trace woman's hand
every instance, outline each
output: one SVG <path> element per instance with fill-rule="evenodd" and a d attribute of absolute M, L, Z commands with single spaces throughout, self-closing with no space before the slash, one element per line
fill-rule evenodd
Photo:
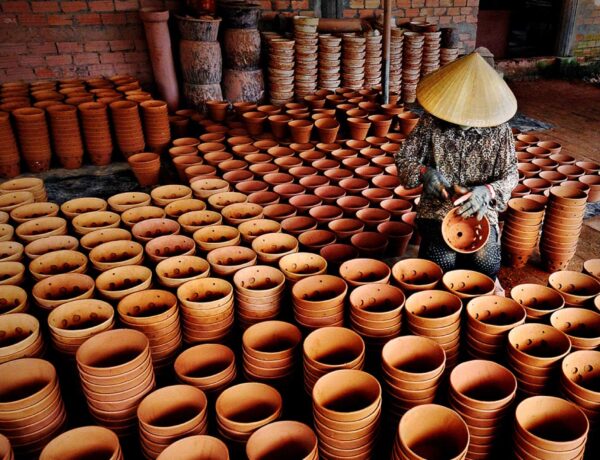
<path fill-rule="evenodd" d="M 451 189 L 451 186 L 447 179 L 438 171 L 433 168 L 428 168 L 421 174 L 421 180 L 423 184 L 423 193 L 439 199 L 448 199 L 449 195 L 447 189 Z"/>
<path fill-rule="evenodd" d="M 466 219 L 472 216 L 476 216 L 477 220 L 481 220 L 487 211 L 489 202 L 493 198 L 488 187 L 484 185 L 485 186 L 476 186 L 469 192 L 456 200 L 453 204 L 457 206 L 462 204 L 457 213 Z"/>

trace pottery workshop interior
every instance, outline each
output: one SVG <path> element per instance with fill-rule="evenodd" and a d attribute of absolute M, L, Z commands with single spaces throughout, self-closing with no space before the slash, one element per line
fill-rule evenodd
<path fill-rule="evenodd" d="M 0 0 L 0 460 L 600 460 L 600 0 Z"/>

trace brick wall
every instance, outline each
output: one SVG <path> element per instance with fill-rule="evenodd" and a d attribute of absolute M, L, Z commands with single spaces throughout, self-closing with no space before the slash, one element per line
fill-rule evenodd
<path fill-rule="evenodd" d="M 51 79 L 78 76 L 82 77 L 123 73 L 132 74 L 145 82 L 153 79 L 147 52 L 143 28 L 140 22 L 137 11 L 142 7 L 167 7 L 174 10 L 181 2 L 176 0 L 0 0 L 0 82 L 19 80 Z M 457 28 L 461 40 L 468 51 L 475 47 L 476 24 L 479 0 L 395 0 L 394 11 L 399 20 L 424 19 Z M 314 14 L 315 0 L 259 0 L 267 16 L 282 11 Z M 382 13 L 383 0 L 345 0 L 345 17 L 371 17 Z"/>
<path fill-rule="evenodd" d="M 579 0 L 576 17 L 576 21 L 574 33 L 575 36 L 573 41 L 572 54 L 578 57 L 596 58 L 600 59 L 600 0 Z"/>

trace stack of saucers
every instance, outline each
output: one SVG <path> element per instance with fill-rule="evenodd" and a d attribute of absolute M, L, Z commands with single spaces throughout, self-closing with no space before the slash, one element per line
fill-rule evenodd
<path fill-rule="evenodd" d="M 319 74 L 318 85 L 319 89 L 334 90 L 340 86 L 341 82 L 340 72 L 341 60 L 341 38 L 326 34 L 321 34 L 319 37 Z"/>
<path fill-rule="evenodd" d="M 459 54 L 459 49 L 457 48 L 440 48 L 440 66 L 443 66 L 447 64 L 456 60 Z"/>
<path fill-rule="evenodd" d="M 366 38 L 357 36 L 353 34 L 343 35 L 342 44 L 342 86 L 347 88 L 356 90 L 360 89 L 364 86 L 365 76 Z"/>
<path fill-rule="evenodd" d="M 404 29 L 393 28 L 391 32 L 390 55 L 390 77 L 389 81 L 390 85 L 390 91 L 394 91 L 399 94 L 401 93 L 402 85 L 403 62 L 402 61 L 403 53 L 404 33 Z"/>
<path fill-rule="evenodd" d="M 375 30 L 372 35 L 366 36 L 365 69 L 365 81 L 364 86 L 368 88 L 376 86 L 381 83 L 382 49 L 382 35 Z"/>
<path fill-rule="evenodd" d="M 293 100 L 294 90 L 294 78 L 295 54 L 294 50 L 295 44 L 294 40 L 290 40 L 278 37 L 268 39 L 269 49 L 268 75 L 269 81 L 269 90 L 271 98 L 271 102 L 276 105 L 282 105 Z"/>
<path fill-rule="evenodd" d="M 318 19 L 314 18 L 294 17 L 294 24 L 295 50 L 295 66 L 294 87 L 296 99 L 300 101 L 306 96 L 313 95 L 317 88 L 318 60 L 318 35 L 317 31 Z"/>
<path fill-rule="evenodd" d="M 440 67 L 440 42 L 441 32 L 424 32 L 424 37 L 423 58 L 421 71 L 421 75 L 424 76 L 436 70 Z"/>
<path fill-rule="evenodd" d="M 416 88 L 420 79 L 422 62 L 423 60 L 424 36 L 415 32 L 405 32 L 404 37 L 402 79 L 402 96 L 404 102 L 413 103 L 416 99 Z"/>

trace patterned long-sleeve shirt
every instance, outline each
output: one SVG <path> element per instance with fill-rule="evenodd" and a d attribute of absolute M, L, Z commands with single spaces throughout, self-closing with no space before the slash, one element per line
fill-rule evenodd
<path fill-rule="evenodd" d="M 490 201 L 486 215 L 492 225 L 498 222 L 498 212 L 504 210 L 514 188 L 518 182 L 517 162 L 512 131 L 507 123 L 495 127 L 462 129 L 461 127 L 445 122 L 425 113 L 407 139 L 395 157 L 399 178 L 404 187 L 411 188 L 418 186 L 420 182 L 420 170 L 423 165 L 435 168 L 452 184 L 468 187 L 489 184 L 495 191 L 495 199 Z M 440 220 L 453 208 L 452 201 L 438 199 L 424 194 L 421 198 L 417 211 L 417 218 Z"/>

